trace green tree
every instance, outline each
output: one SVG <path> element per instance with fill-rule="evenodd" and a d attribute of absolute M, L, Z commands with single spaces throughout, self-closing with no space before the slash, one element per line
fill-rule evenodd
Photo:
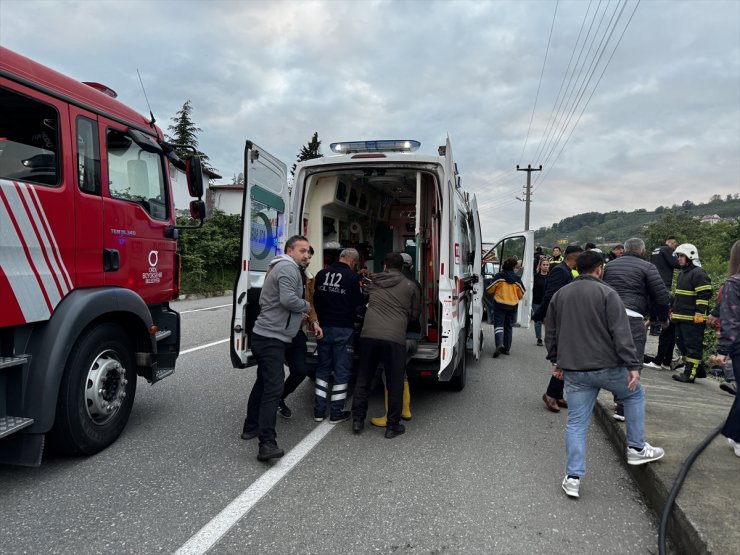
<path fill-rule="evenodd" d="M 298 154 L 296 163 L 294 163 L 291 169 L 291 174 L 294 175 L 298 162 L 324 157 L 320 150 L 321 141 L 318 138 L 318 132 L 315 132 L 312 138 L 307 145 L 301 147 L 300 153 Z"/>
<path fill-rule="evenodd" d="M 213 167 L 209 164 L 209 157 L 204 153 L 198 149 L 198 141 L 197 134 L 203 130 L 196 126 L 192 118 L 192 114 L 193 108 L 190 100 L 187 100 L 182 107 L 171 120 L 174 123 L 168 127 L 168 133 L 167 138 L 169 142 L 186 147 L 192 147 L 200 157 L 204 168 L 215 172 Z M 193 156 L 193 152 L 189 149 L 178 146 L 175 150 L 180 158 L 185 160 Z"/>

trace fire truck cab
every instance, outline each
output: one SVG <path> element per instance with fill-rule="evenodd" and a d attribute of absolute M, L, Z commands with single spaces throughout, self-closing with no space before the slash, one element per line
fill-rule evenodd
<path fill-rule="evenodd" d="M 155 124 L 115 99 L 115 93 L 102 85 L 81 83 L 0 46 L 0 337 L 0 462 L 38 466 L 47 434 L 63 452 L 93 454 L 115 441 L 128 421 L 139 375 L 154 383 L 173 372 L 180 345 L 179 315 L 167 304 L 179 295 L 180 260 L 177 251 L 178 235 L 167 161 L 187 170 L 192 215 L 202 220 L 205 215 L 200 159 L 180 160 Z"/>
<path fill-rule="evenodd" d="M 483 282 L 481 275 L 482 260 L 481 233 L 476 198 L 463 191 L 449 140 L 433 155 L 417 154 L 418 141 L 363 141 L 331 144 L 336 155 L 297 163 L 290 199 L 290 209 L 284 223 L 286 236 L 305 235 L 316 252 L 308 269 L 312 275 L 337 260 L 342 248 L 353 247 L 359 251 L 362 265 L 372 272 L 383 272 L 383 257 L 390 252 L 407 252 L 414 261 L 413 276 L 422 286 L 421 337 L 418 348 L 407 364 L 407 372 L 412 377 L 433 379 L 448 383 L 456 391 L 464 388 L 466 380 L 466 352 L 469 347 L 477 359 L 480 355 L 483 335 L 481 329 Z M 250 252 L 242 248 L 243 264 L 235 291 L 232 360 L 236 367 L 248 364 L 248 328 L 246 315 L 252 298 L 248 295 Z M 316 363 L 315 342 L 313 348 L 309 338 L 309 363 Z M 256 227 L 244 225 L 243 245 L 249 245 L 248 229 Z"/>

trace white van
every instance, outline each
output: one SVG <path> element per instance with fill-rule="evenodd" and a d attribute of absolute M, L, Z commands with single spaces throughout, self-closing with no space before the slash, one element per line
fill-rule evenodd
<path fill-rule="evenodd" d="M 482 257 L 480 224 L 475 197 L 463 191 L 449 140 L 432 155 L 417 154 L 420 143 L 411 140 L 365 141 L 331 144 L 334 155 L 298 163 L 290 197 L 289 217 L 285 221 L 285 238 L 297 234 L 306 236 L 316 252 L 308 269 L 313 274 L 335 261 L 343 248 L 354 247 L 360 252 L 360 264 L 372 272 L 383 271 L 383 257 L 390 252 L 406 252 L 413 257 L 415 277 L 422 287 L 421 339 L 418 350 L 406 367 L 410 377 L 430 378 L 449 383 L 453 389 L 462 390 L 466 380 L 466 343 L 470 346 L 476 359 L 480 356 L 483 338 L 481 328 L 483 283 L 481 275 Z M 244 262 L 235 292 L 235 320 L 231 359 L 247 364 L 246 329 L 241 320 L 248 310 L 249 254 L 243 247 L 242 254 Z M 243 226 L 242 245 L 249 245 L 250 226 Z M 309 345 L 309 357 L 316 357 Z M 245 170 L 245 182 L 251 183 Z"/>

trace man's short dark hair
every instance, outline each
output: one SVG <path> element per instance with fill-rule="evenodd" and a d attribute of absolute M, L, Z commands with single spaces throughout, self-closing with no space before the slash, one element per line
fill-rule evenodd
<path fill-rule="evenodd" d="M 391 252 L 386 254 L 384 258 L 384 264 L 387 269 L 395 269 L 402 270 L 403 266 L 403 259 L 399 253 L 395 252 Z"/>
<path fill-rule="evenodd" d="M 598 267 L 602 266 L 604 262 L 603 255 L 595 251 L 591 250 L 589 251 L 585 251 L 578 255 L 576 262 L 576 268 L 579 274 L 592 274 L 596 269 Z"/>
<path fill-rule="evenodd" d="M 564 255 L 567 256 L 575 253 L 579 253 L 583 252 L 584 249 L 578 245 L 568 245 L 565 250 L 565 251 Z"/>
<path fill-rule="evenodd" d="M 307 238 L 301 235 L 293 235 L 295 236 L 291 236 L 286 242 L 285 244 L 285 248 L 286 252 L 290 247 L 290 249 L 294 248 L 296 242 L 301 241 L 309 242 Z"/>
<path fill-rule="evenodd" d="M 502 270 L 509 271 L 514 270 L 517 264 L 518 260 L 515 256 L 514 256 L 507 258 L 502 264 Z"/>
<path fill-rule="evenodd" d="M 596 248 L 596 244 L 592 242 L 587 242 L 585 246 L 585 250 L 588 250 Z"/>
<path fill-rule="evenodd" d="M 673 240 L 675 241 L 679 240 L 674 235 L 670 235 L 665 238 L 665 241 Z"/>

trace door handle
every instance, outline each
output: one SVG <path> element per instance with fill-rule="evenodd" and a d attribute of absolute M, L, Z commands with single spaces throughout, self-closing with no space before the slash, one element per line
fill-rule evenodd
<path fill-rule="evenodd" d="M 103 272 L 113 272 L 119 270 L 120 266 L 120 255 L 118 249 L 104 249 L 103 254 Z"/>

